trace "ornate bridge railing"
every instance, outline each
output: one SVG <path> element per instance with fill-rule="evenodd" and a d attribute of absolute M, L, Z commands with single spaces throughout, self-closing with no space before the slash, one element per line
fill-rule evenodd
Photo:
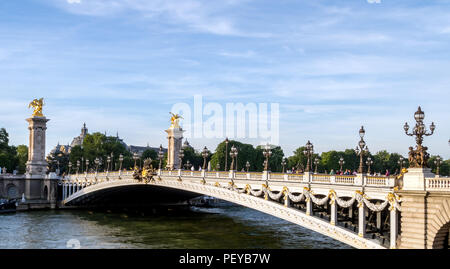
<path fill-rule="evenodd" d="M 426 188 L 427 190 L 444 191 L 450 191 L 450 178 L 448 177 L 437 177 L 433 178 L 426 178 Z"/>

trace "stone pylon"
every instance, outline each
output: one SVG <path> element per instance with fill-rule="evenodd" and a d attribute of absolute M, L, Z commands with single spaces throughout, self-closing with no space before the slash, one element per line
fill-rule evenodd
<path fill-rule="evenodd" d="M 48 164 L 45 158 L 46 130 L 46 123 L 50 120 L 44 117 L 34 116 L 25 120 L 30 124 L 28 128 L 30 131 L 29 139 L 28 160 L 26 164 L 25 198 L 28 200 L 33 199 L 46 199 L 43 194 L 45 187 L 44 180 L 46 177 L 47 168 Z M 47 193 L 49 190 L 49 186 L 47 186 Z"/>
<path fill-rule="evenodd" d="M 175 169 L 179 169 L 180 167 L 179 153 L 182 146 L 183 132 L 185 131 L 180 127 L 175 127 L 171 126 L 169 129 L 165 130 L 168 134 L 168 157 L 166 169 L 167 168 L 171 170 Z"/>

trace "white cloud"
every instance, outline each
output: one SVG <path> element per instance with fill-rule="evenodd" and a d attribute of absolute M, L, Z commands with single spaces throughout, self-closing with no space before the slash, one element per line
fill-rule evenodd
<path fill-rule="evenodd" d="M 152 1 L 142 0 L 113 0 L 109 1 L 97 0 L 93 0 L 81 2 L 81 0 L 66 0 L 70 5 L 61 5 L 60 2 L 53 1 L 53 3 L 69 12 L 80 15 L 97 16 L 109 16 L 127 12 L 133 12 L 147 20 L 156 19 L 160 21 L 164 20 L 168 24 L 184 26 L 192 30 L 219 35 L 227 35 L 244 36 L 246 34 L 236 28 L 233 22 L 230 18 L 219 14 L 224 10 L 242 3 L 239 1 L 220 1 L 188 0 L 181 1 L 173 0 L 156 0 Z M 267 34 L 262 34 L 254 33 L 253 36 L 258 37 L 267 37 Z M 74 4 L 80 4 L 75 6 Z"/>

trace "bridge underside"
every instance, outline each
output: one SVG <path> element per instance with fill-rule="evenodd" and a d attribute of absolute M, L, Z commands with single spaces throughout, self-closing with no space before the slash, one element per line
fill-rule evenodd
<path fill-rule="evenodd" d="M 202 194 L 154 185 L 133 185 L 131 186 L 120 186 L 98 190 L 94 192 L 87 193 L 65 204 L 67 206 L 92 207 L 100 208 L 105 207 L 109 208 L 122 207 L 145 207 L 168 206 L 182 206 L 187 205 L 187 200 L 197 197 L 202 196 Z"/>

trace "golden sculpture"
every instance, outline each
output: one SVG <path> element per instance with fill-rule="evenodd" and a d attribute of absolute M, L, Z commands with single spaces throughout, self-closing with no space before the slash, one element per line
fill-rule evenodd
<path fill-rule="evenodd" d="M 32 116 L 44 117 L 44 115 L 42 113 L 42 109 L 44 105 L 43 97 L 38 100 L 39 99 L 35 99 L 31 102 L 30 103 L 28 108 L 33 107 L 34 110 Z"/>
<path fill-rule="evenodd" d="M 172 115 L 171 120 L 171 124 L 170 128 L 180 128 L 179 124 L 179 120 L 180 118 L 183 119 L 179 114 L 175 114 L 171 112 L 168 112 Z"/>

